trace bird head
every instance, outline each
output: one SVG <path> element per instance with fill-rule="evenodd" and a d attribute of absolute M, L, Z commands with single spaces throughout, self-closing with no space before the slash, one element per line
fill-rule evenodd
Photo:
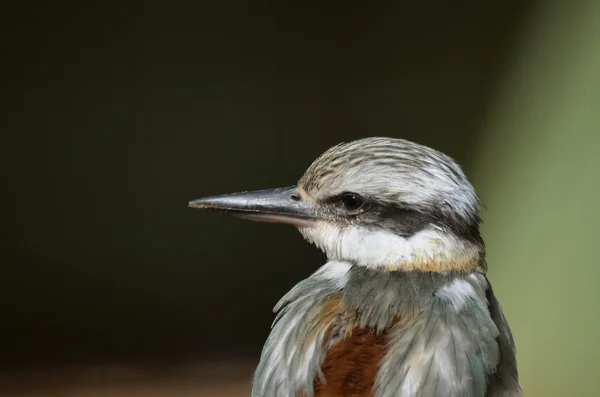
<path fill-rule="evenodd" d="M 296 186 L 215 196 L 189 202 L 191 207 L 226 212 L 239 217 L 260 221 L 289 223 L 295 225 L 306 239 L 324 251 L 330 259 L 381 270 L 462 271 L 485 270 L 484 245 L 479 233 L 479 199 L 460 167 L 448 156 L 431 148 L 404 140 L 388 138 L 366 138 L 332 147 L 311 164 Z"/>

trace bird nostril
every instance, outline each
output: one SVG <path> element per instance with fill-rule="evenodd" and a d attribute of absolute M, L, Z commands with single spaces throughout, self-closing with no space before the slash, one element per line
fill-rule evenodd
<path fill-rule="evenodd" d="M 300 197 L 294 194 L 290 196 L 291 200 L 294 201 L 299 201 L 300 199 Z"/>

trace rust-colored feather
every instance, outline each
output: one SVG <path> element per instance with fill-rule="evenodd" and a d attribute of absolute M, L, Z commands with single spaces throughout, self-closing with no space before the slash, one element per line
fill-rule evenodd
<path fill-rule="evenodd" d="M 315 382 L 315 397 L 336 397 L 340 396 L 351 397 L 373 397 L 375 379 L 379 363 L 385 354 L 386 348 L 386 340 L 385 333 L 379 335 L 372 329 L 354 328 L 348 336 L 329 349 L 322 368 L 326 383 Z"/>

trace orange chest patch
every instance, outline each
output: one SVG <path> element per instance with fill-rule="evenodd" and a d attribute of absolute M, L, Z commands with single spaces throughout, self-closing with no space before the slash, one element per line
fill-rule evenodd
<path fill-rule="evenodd" d="M 386 333 L 378 334 L 372 329 L 363 329 L 355 328 L 342 340 L 329 349 L 322 367 L 326 383 L 321 383 L 316 379 L 314 397 L 336 397 L 340 396 L 351 397 L 372 397 L 374 393 L 374 384 L 379 364 L 386 352 Z"/>

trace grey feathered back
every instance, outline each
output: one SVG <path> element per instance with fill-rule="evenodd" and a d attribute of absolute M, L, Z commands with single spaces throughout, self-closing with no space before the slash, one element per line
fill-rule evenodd
<path fill-rule="evenodd" d="M 307 397 L 313 396 L 314 378 L 324 380 L 321 370 L 321 365 L 326 355 L 328 347 L 335 343 L 334 337 L 325 341 L 325 335 L 332 328 L 341 329 L 344 325 L 341 318 L 333 318 L 325 323 L 318 322 L 320 312 L 327 301 L 340 292 L 341 286 L 334 281 L 322 276 L 318 272 L 311 277 L 300 282 L 279 301 L 274 310 L 277 314 L 271 333 L 264 346 L 259 365 L 255 371 L 252 397 L 296 397 L 299 390 L 304 390 Z"/>

